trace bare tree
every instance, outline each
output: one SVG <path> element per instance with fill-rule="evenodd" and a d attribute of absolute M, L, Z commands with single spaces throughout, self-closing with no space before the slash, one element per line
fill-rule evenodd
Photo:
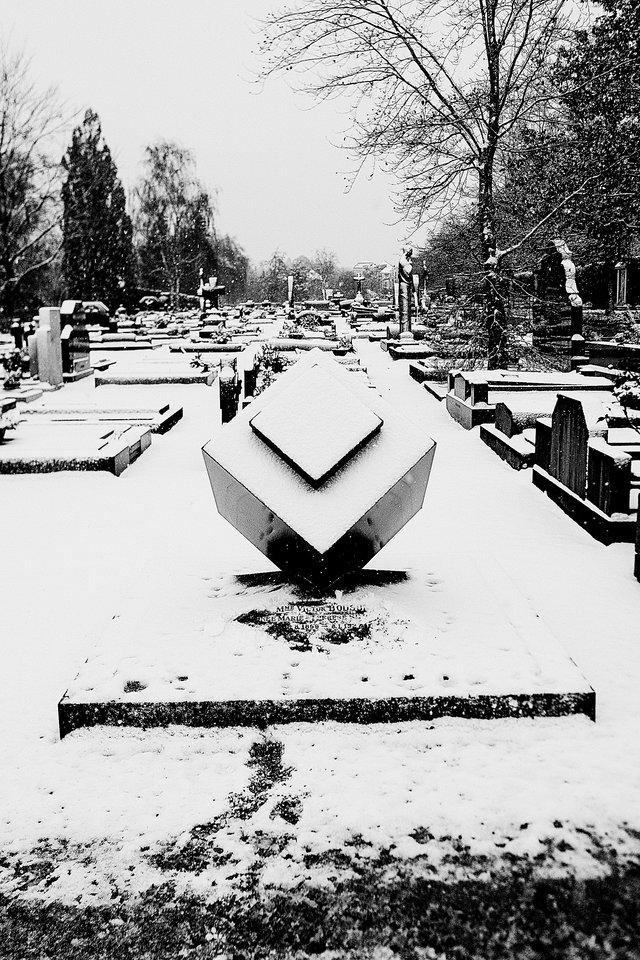
<path fill-rule="evenodd" d="M 573 0 L 304 0 L 298 6 L 287 8 L 267 19 L 262 50 L 265 76 L 286 70 L 296 86 L 323 98 L 349 94 L 353 102 L 351 144 L 361 158 L 384 157 L 402 185 L 400 208 L 418 224 L 445 214 L 461 201 L 472 199 L 477 203 L 477 225 L 483 261 L 484 307 L 490 367 L 503 365 L 506 354 L 505 299 L 501 265 L 510 244 L 499 243 L 494 188 L 507 153 L 517 145 L 517 133 L 523 124 L 539 123 L 553 100 L 547 69 L 575 14 Z"/>
<path fill-rule="evenodd" d="M 51 89 L 40 91 L 30 82 L 28 74 L 29 63 L 21 54 L 10 55 L 5 48 L 0 48 L 0 303 L 6 315 L 11 315 L 15 307 L 19 285 L 26 279 L 53 261 L 60 249 L 59 238 L 56 234 L 61 214 L 59 199 L 59 163 L 52 161 L 52 151 L 57 147 L 57 136 L 64 125 L 55 90 Z"/>
<path fill-rule="evenodd" d="M 322 289 L 322 297 L 326 297 L 326 290 L 332 283 L 338 267 L 336 255 L 333 251 L 326 248 L 318 249 L 312 259 L 313 268 L 320 277 Z"/>

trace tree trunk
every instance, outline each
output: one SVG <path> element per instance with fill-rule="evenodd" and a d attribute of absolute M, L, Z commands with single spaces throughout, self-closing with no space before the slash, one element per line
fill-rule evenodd
<path fill-rule="evenodd" d="M 612 316 L 614 312 L 616 295 L 616 270 L 611 266 L 608 271 L 607 284 L 607 302 L 606 315 Z"/>
<path fill-rule="evenodd" d="M 493 152 L 487 148 L 480 167 L 479 206 L 482 236 L 482 252 L 484 269 L 483 294 L 484 317 L 487 334 L 487 361 L 488 369 L 498 369 L 504 367 L 507 361 L 506 314 L 505 301 L 505 282 L 501 269 L 501 259 L 496 250 L 495 223 L 495 207 L 493 195 Z"/>
<path fill-rule="evenodd" d="M 500 136 L 501 96 L 500 69 L 500 44 L 496 32 L 496 17 L 497 5 L 495 1 L 486 5 L 485 48 L 490 85 L 487 107 L 486 143 L 480 151 L 479 160 L 479 212 L 481 221 L 484 276 L 484 309 L 487 334 L 487 363 L 489 370 L 505 367 L 507 359 L 506 314 L 505 303 L 506 285 L 502 275 L 501 256 L 498 252 L 496 238 L 496 219 L 493 186 L 494 161 Z"/>
<path fill-rule="evenodd" d="M 13 318 L 15 305 L 15 278 L 13 274 L 13 265 L 10 263 L 5 263 L 3 271 L 4 281 L 0 298 L 0 307 L 4 313 L 5 317 L 9 319 Z"/>

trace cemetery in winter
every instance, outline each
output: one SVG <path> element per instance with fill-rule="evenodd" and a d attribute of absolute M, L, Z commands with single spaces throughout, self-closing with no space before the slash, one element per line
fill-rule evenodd
<path fill-rule="evenodd" d="M 628 2 L 578 14 L 570 4 L 461 4 L 307 0 L 262 14 L 256 60 L 264 93 L 245 98 L 236 67 L 248 49 L 253 0 L 215 12 L 194 0 L 188 34 L 167 0 L 160 0 L 152 28 L 135 6 L 102 25 L 101 43 L 121 52 L 141 89 L 105 61 L 92 13 L 78 19 L 72 88 L 93 100 L 70 119 L 38 74 L 44 62 L 37 34 L 34 64 L 3 47 L 0 87 L 0 467 L 2 718 L 0 813 L 0 960 L 185 957 L 212 960 L 535 960 L 639 957 L 640 781 L 640 293 L 637 245 L 639 94 L 638 10 Z M 332 187 L 334 108 L 312 122 L 283 78 L 303 74 L 324 109 L 334 94 L 345 107 L 362 170 L 376 157 L 366 197 Z M 137 44 L 143 32 L 158 73 L 148 87 Z M 50 42 L 72 25 L 71 3 L 63 0 Z M 22 35 L 18 7 L 0 21 Z M 199 154 L 180 141 L 190 129 Z"/>

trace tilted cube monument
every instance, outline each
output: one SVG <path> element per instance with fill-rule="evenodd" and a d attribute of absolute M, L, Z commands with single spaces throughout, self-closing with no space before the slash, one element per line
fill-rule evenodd
<path fill-rule="evenodd" d="M 432 543 L 435 577 L 379 578 L 366 576 L 345 585 L 344 596 L 332 597 L 328 588 L 366 564 L 422 507 L 436 444 L 424 432 L 326 354 L 316 350 L 299 361 L 202 449 L 219 512 L 287 575 L 263 589 L 264 578 L 238 577 L 228 572 L 223 555 L 217 577 L 193 577 L 189 571 L 171 570 L 171 588 L 159 596 L 155 584 L 111 621 L 100 650 L 84 664 L 57 706 L 61 737 L 80 727 L 104 724 L 145 728 L 179 723 L 190 727 L 257 726 L 294 722 L 390 723 L 453 716 L 480 719 L 585 714 L 595 720 L 595 693 L 554 639 L 499 563 L 445 555 Z M 324 597 L 310 597 L 288 580 L 303 580 Z"/>
<path fill-rule="evenodd" d="M 328 354 L 316 349 L 297 362 L 202 449 L 218 512 L 287 575 L 323 589 L 365 566 L 422 507 L 436 443 L 371 389 L 361 384 Z"/>

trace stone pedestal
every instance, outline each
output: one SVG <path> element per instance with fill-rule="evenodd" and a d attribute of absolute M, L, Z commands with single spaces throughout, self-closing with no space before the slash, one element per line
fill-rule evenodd
<path fill-rule="evenodd" d="M 399 283 L 399 315 L 400 339 L 413 339 L 411 331 L 411 303 L 413 295 L 413 290 L 409 283 L 401 280 Z"/>
<path fill-rule="evenodd" d="M 571 370 L 576 370 L 580 367 L 589 363 L 589 358 L 586 353 L 586 344 L 584 336 L 580 333 L 574 333 L 571 338 L 570 349 L 570 364 Z"/>
<path fill-rule="evenodd" d="M 378 570 L 362 571 L 346 582 L 343 595 L 311 595 L 297 590 L 279 573 L 242 576 L 222 575 L 205 581 L 173 571 L 170 588 L 145 585 L 140 596 L 112 619 L 100 646 L 70 684 L 58 707 L 61 737 L 78 728 L 98 725 L 146 728 L 176 724 L 199 727 L 254 726 L 293 722 L 394 723 L 452 717 L 475 719 L 558 717 L 580 714 L 595 720 L 596 697 L 592 688 L 503 572 L 439 552 L 432 567 L 434 582 L 419 585 L 424 598 L 416 617 L 416 584 L 403 572 Z"/>

